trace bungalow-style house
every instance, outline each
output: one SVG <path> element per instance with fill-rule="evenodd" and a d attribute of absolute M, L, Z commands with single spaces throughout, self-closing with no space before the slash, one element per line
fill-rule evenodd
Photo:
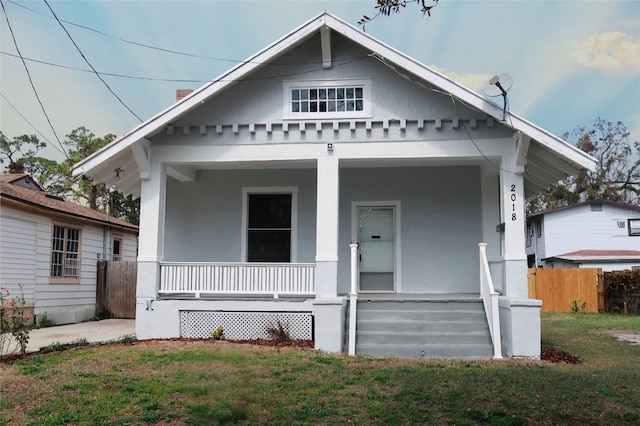
<path fill-rule="evenodd" d="M 526 251 L 530 267 L 564 268 L 568 267 L 601 268 L 605 271 L 612 271 L 630 269 L 640 269 L 640 206 L 631 205 L 603 200 L 591 200 L 577 204 L 530 214 L 527 223 Z"/>
<path fill-rule="evenodd" d="M 20 295 L 20 285 L 27 305 L 33 307 L 36 321 L 44 315 L 55 324 L 77 323 L 88 320 L 96 314 L 96 294 L 97 262 L 101 260 L 136 260 L 136 255 L 138 227 L 131 224 L 45 192 L 28 174 L 0 174 L 0 287 L 8 289 L 12 296 Z"/>
<path fill-rule="evenodd" d="M 312 338 L 319 350 L 377 355 L 438 357 L 540 356 L 540 301 L 527 299 L 524 199 L 566 176 L 596 165 L 591 157 L 511 112 L 503 121 L 503 108 L 325 11 L 148 120 L 74 167 L 74 175 L 86 175 L 141 197 L 141 221 L 138 266 L 136 331 L 138 339 L 205 336 L 222 326 L 227 339 L 265 337 L 265 328 L 285 326 L 293 338 Z"/>

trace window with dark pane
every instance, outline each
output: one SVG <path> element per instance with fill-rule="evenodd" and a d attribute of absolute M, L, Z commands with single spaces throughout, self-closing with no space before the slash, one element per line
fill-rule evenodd
<path fill-rule="evenodd" d="M 248 204 L 247 261 L 252 262 L 290 262 L 291 256 L 291 214 L 292 194 L 248 194 Z"/>

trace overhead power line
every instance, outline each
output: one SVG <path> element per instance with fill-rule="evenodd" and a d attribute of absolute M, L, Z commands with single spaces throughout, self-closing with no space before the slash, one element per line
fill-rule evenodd
<path fill-rule="evenodd" d="M 140 47 L 163 52 L 189 57 L 223 62 L 260 64 L 262 62 L 256 61 L 250 61 L 234 59 L 215 57 L 201 55 L 170 49 L 155 46 L 122 38 L 90 27 L 73 22 L 59 19 L 55 16 L 53 17 L 12 0 L 7 0 L 11 3 L 17 6 L 37 14 L 48 18 L 55 19 L 66 24 L 80 28 L 102 35 L 102 36 Z M 296 65 L 301 63 L 286 63 L 276 63 L 276 65 Z M 322 60 L 310 63 L 322 63 Z"/>
<path fill-rule="evenodd" d="M 49 125 L 65 157 L 69 158 L 67 153 L 59 137 L 58 136 L 42 102 L 39 95 L 32 78 L 27 65 L 19 49 L 17 41 L 14 33 L 7 13 L 4 4 L 3 0 L 0 0 L 0 4 L 4 13 L 7 24 L 12 37 L 13 42 L 17 52 L 22 61 L 24 67 L 29 81 L 36 98 Z"/>
<path fill-rule="evenodd" d="M 49 4 L 47 0 L 43 0 L 57 21 L 80 54 L 89 67 L 90 67 L 99 79 L 121 104 L 133 115 L 141 122 L 143 121 L 127 104 L 115 93 L 102 77 L 88 60 L 82 51 L 73 39 L 62 22 L 60 21 L 55 13 Z"/>
<path fill-rule="evenodd" d="M 34 124 L 22 114 L 14 104 L 0 91 L 0 96 L 13 108 L 15 112 L 35 130 L 45 141 L 49 143 L 51 147 L 52 147 L 62 154 L 65 155 L 63 151 L 55 145 L 51 143 L 51 142 L 40 130 L 36 128 Z"/>

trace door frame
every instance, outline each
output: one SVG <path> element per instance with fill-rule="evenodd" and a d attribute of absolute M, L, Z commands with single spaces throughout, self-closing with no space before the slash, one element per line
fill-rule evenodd
<path fill-rule="evenodd" d="M 389 201 L 351 201 L 351 242 L 358 242 L 359 229 L 358 228 L 358 207 L 374 207 L 387 208 L 392 207 L 395 211 L 394 217 L 395 225 L 394 252 L 395 250 L 394 269 L 394 283 L 393 290 L 389 292 L 385 291 L 380 293 L 401 293 L 401 233 L 401 204 L 400 200 L 393 200 Z M 359 280 L 360 274 L 357 275 Z M 358 292 L 359 290 L 359 282 L 358 284 Z"/>

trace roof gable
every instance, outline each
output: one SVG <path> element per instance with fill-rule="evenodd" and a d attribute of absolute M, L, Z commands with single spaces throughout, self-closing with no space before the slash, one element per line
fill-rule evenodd
<path fill-rule="evenodd" d="M 136 233 L 139 227 L 130 223 L 104 214 L 59 197 L 48 194 L 38 186 L 38 190 L 22 184 L 25 180 L 25 177 L 33 181 L 29 175 L 22 175 L 17 178 L 5 178 L 3 174 L 0 180 L 0 196 L 3 205 L 9 201 L 16 205 L 33 209 L 46 216 L 57 215 L 61 215 L 74 218 L 78 220 L 93 222 L 116 227 L 122 229 L 126 229 Z"/>
<path fill-rule="evenodd" d="M 121 153 L 138 142 L 146 140 L 162 131 L 169 125 L 237 82 L 248 77 L 266 64 L 273 63 L 278 57 L 296 47 L 313 36 L 328 30 L 336 32 L 369 51 L 371 56 L 394 68 L 403 69 L 442 91 L 466 105 L 501 121 L 503 112 L 501 107 L 485 99 L 479 94 L 459 84 L 451 79 L 387 45 L 327 12 L 323 12 L 292 31 L 246 60 L 136 127 L 126 134 L 86 159 L 74 166 L 73 174 L 94 176 L 102 163 Z M 532 146 L 532 154 L 538 157 L 540 163 L 555 162 L 556 176 L 563 176 L 584 168 L 593 169 L 596 161 L 584 152 L 509 111 L 509 121 L 502 124 L 522 133 L 535 142 Z"/>

